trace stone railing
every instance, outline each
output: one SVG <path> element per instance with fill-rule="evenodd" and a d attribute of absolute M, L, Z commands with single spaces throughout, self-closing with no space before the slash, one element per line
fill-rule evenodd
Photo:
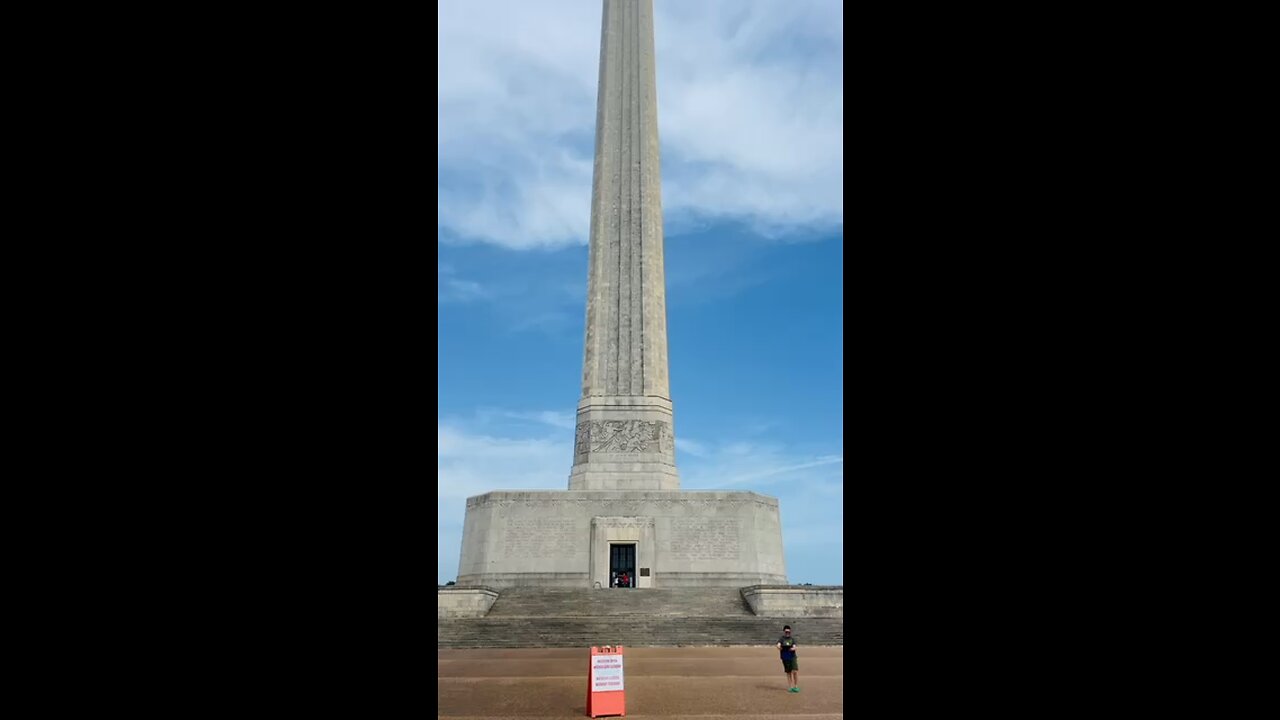
<path fill-rule="evenodd" d="M 450 586 L 438 586 L 438 618 L 468 618 L 483 617 L 487 614 L 499 595 L 498 591 L 482 586 L 470 586 L 466 587 Z"/>
<path fill-rule="evenodd" d="M 836 617 L 843 618 L 843 586 L 783 585 L 755 585 L 741 588 L 741 593 L 751 609 L 757 616 L 784 618 L 813 617 Z"/>

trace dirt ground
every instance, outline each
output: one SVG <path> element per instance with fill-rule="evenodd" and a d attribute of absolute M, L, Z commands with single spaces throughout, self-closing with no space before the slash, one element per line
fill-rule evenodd
<path fill-rule="evenodd" d="M 626 716 L 635 718 L 762 719 L 826 720 L 843 717 L 843 647 L 801 647 L 798 652 L 800 693 L 791 693 L 775 647 L 683 648 L 638 648 L 625 650 Z M 438 717 L 454 719 L 551 718 L 585 718 L 589 649 L 438 650 Z"/>

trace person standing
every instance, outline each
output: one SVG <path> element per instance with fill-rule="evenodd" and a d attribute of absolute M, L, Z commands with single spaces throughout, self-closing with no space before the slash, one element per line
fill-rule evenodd
<path fill-rule="evenodd" d="M 776 645 L 780 652 L 780 656 L 789 682 L 789 692 L 797 693 L 801 690 L 798 686 L 798 661 L 796 655 L 796 644 L 789 625 L 784 625 L 783 634 Z"/>

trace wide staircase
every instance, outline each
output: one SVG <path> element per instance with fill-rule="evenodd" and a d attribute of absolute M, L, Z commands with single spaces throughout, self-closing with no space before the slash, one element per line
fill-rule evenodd
<path fill-rule="evenodd" d="M 437 619 L 438 648 L 576 648 L 604 644 L 636 647 L 773 645 L 781 634 L 782 624 L 790 624 L 798 641 L 806 645 L 843 645 L 843 618 L 763 618 L 754 615 L 737 588 L 630 589 L 574 589 L 525 587 L 504 589 L 485 618 Z"/>

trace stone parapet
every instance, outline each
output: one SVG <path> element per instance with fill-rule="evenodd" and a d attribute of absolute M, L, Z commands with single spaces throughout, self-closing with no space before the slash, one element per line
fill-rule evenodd
<path fill-rule="evenodd" d="M 843 618 L 843 586 L 827 586 L 765 585 L 744 586 L 740 592 L 756 616 L 783 618 L 816 617 L 836 617 Z"/>
<path fill-rule="evenodd" d="M 476 618 L 485 616 L 500 594 L 491 588 L 479 586 L 473 587 L 446 586 L 438 588 L 438 618 Z"/>

